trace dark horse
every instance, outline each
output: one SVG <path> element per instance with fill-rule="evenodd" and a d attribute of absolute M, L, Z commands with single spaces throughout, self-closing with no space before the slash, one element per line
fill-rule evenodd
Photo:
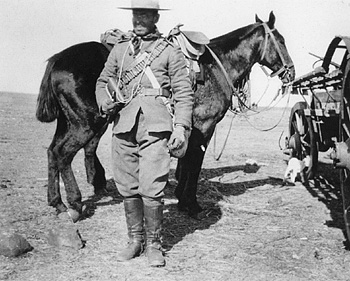
<path fill-rule="evenodd" d="M 67 207 L 62 202 L 59 185 L 59 177 L 60 173 L 65 186 L 69 207 L 80 214 L 82 210 L 81 195 L 71 167 L 71 162 L 78 151 L 83 147 L 85 152 L 85 164 L 88 182 L 94 186 L 95 194 L 104 194 L 106 185 L 105 172 L 96 154 L 97 147 L 101 137 L 107 129 L 108 123 L 106 119 L 100 117 L 95 99 L 95 84 L 109 53 L 105 46 L 96 42 L 87 42 L 70 47 L 55 55 L 50 58 L 42 81 L 38 98 L 36 115 L 38 120 L 42 122 L 51 122 L 57 119 L 57 128 L 52 142 L 48 150 L 48 203 L 60 212 L 66 211 Z M 256 15 L 256 23 L 252 24 L 211 40 L 206 51 L 200 59 L 204 67 L 205 79 L 204 85 L 199 85 L 195 93 L 195 101 L 193 119 L 194 125 L 186 155 L 179 160 L 176 173 L 178 184 L 175 194 L 179 201 L 178 208 L 187 210 L 191 216 L 196 216 L 201 210 L 196 197 L 197 183 L 206 149 L 213 134 L 216 125 L 224 116 L 231 104 L 231 98 L 235 91 L 234 85 L 249 73 L 253 65 L 257 62 L 268 67 L 285 82 L 293 80 L 295 74 L 292 61 L 287 51 L 283 36 L 274 28 L 275 16 L 271 11 L 268 23 L 264 23 Z"/>

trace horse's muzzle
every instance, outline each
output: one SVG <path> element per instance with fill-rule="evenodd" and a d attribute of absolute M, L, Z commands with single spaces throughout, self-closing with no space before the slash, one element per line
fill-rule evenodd
<path fill-rule="evenodd" d="M 285 66 L 283 67 L 278 71 L 277 71 L 275 75 L 278 75 L 279 79 L 281 80 L 283 84 L 285 84 L 289 83 L 295 79 L 295 68 L 293 64 L 289 66 Z"/>

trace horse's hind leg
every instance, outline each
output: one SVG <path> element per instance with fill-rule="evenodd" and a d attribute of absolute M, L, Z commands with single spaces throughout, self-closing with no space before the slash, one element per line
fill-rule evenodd
<path fill-rule="evenodd" d="M 66 197 L 70 208 L 76 211 L 81 215 L 83 205 L 82 201 L 82 197 L 71 166 L 73 159 L 79 150 L 88 142 L 91 137 L 91 135 L 80 129 L 75 127 L 70 128 L 69 130 L 64 130 L 62 127 L 57 129 L 56 134 L 57 139 L 55 145 L 52 150 L 55 158 L 57 159 L 57 166 L 64 184 L 66 192 Z"/>
<path fill-rule="evenodd" d="M 107 126 L 100 131 L 100 133 L 96 135 L 88 142 L 84 148 L 85 154 L 85 165 L 88 183 L 92 184 L 94 188 L 95 195 L 103 195 L 107 193 L 106 187 L 106 183 L 105 170 L 100 162 L 96 152 L 101 137 L 106 130 Z"/>
<path fill-rule="evenodd" d="M 54 154 L 52 148 L 54 147 L 55 139 L 54 139 L 49 148 L 47 151 L 48 159 L 48 188 L 47 192 L 48 200 L 48 205 L 53 207 L 57 209 L 57 213 L 66 212 L 67 208 L 62 201 L 60 190 L 59 177 L 59 173 L 57 159 Z"/>
<path fill-rule="evenodd" d="M 81 195 L 72 170 L 71 165 L 72 160 L 76 153 L 80 149 L 74 149 L 70 151 L 66 149 L 70 147 L 65 140 L 67 136 L 62 137 L 57 134 L 57 130 L 53 141 L 50 146 L 48 150 L 48 202 L 49 206 L 55 207 L 58 214 L 67 210 L 67 206 L 63 203 L 60 191 L 59 176 L 61 175 L 62 179 L 64 183 L 67 195 L 67 201 L 70 207 L 76 210 L 80 213 L 82 209 L 81 199 Z M 71 143 L 73 138 L 72 137 L 70 141 Z"/>
<path fill-rule="evenodd" d="M 82 197 L 71 166 L 72 158 L 69 162 L 65 163 L 64 167 L 61 170 L 61 176 L 64 183 L 67 196 L 67 201 L 70 207 L 75 210 L 80 214 L 82 213 L 82 208 L 83 206 L 82 201 Z"/>

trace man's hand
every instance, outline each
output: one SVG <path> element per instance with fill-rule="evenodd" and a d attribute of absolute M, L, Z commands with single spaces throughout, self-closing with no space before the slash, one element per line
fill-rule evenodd
<path fill-rule="evenodd" d="M 185 142 L 185 128 L 182 126 L 175 126 L 175 127 L 172 133 L 168 142 L 168 148 L 171 150 L 180 148 Z"/>
<path fill-rule="evenodd" d="M 114 113 L 115 109 L 118 105 L 118 104 L 109 99 L 107 99 L 103 101 L 101 105 L 101 110 L 103 114 L 112 115 Z"/>
<path fill-rule="evenodd" d="M 186 128 L 183 125 L 180 124 L 176 125 L 173 131 L 168 142 L 168 146 L 171 156 L 178 158 L 182 158 L 185 154 L 187 149 L 189 135 L 190 137 L 191 130 Z"/>

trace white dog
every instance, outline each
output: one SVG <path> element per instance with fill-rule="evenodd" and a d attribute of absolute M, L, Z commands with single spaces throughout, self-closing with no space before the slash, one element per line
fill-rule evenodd
<path fill-rule="evenodd" d="M 300 175 L 301 182 L 305 182 L 305 178 L 304 171 L 309 165 L 310 157 L 308 156 L 302 160 L 300 160 L 294 157 L 290 158 L 289 162 L 288 160 L 288 165 L 284 175 L 284 182 L 288 182 L 287 181 L 289 178 L 291 182 L 294 183 L 298 175 L 299 177 Z"/>

